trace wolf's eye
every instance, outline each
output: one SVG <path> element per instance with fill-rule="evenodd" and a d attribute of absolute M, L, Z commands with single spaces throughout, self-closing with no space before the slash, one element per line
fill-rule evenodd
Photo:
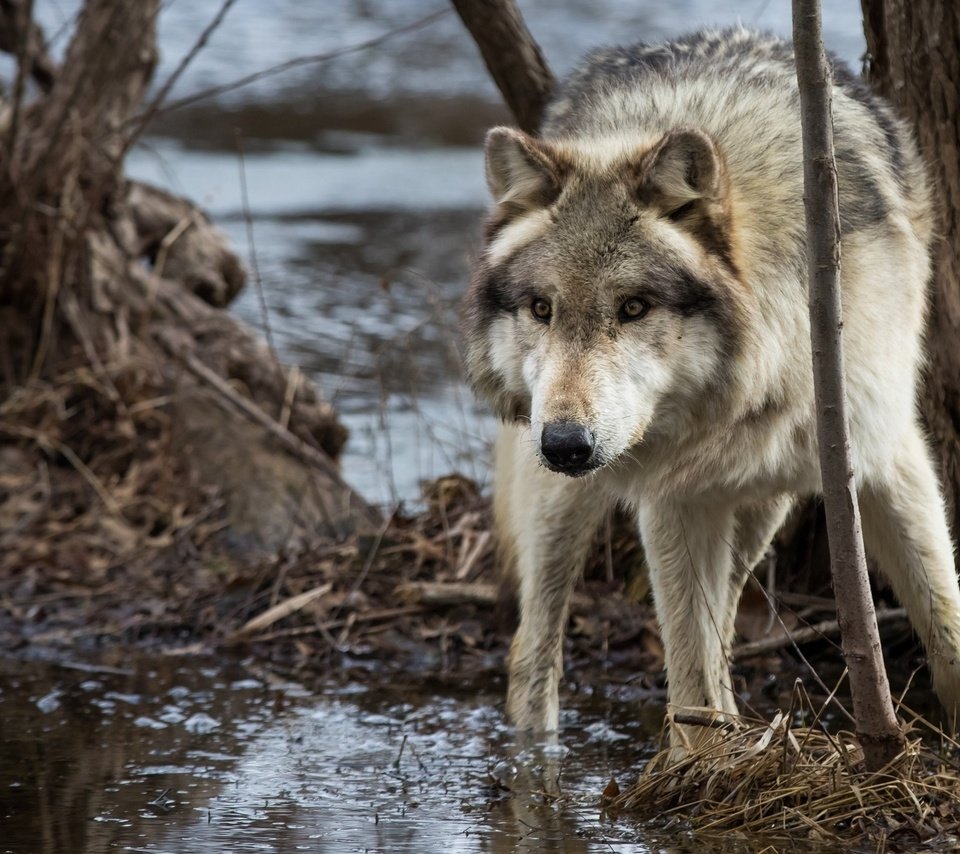
<path fill-rule="evenodd" d="M 649 306 L 642 300 L 638 298 L 627 298 L 621 305 L 619 312 L 619 320 L 624 323 L 640 319 L 647 313 Z"/>
<path fill-rule="evenodd" d="M 534 318 L 542 322 L 549 322 L 552 314 L 552 307 L 548 300 L 541 298 L 535 298 L 531 305 L 531 312 Z"/>

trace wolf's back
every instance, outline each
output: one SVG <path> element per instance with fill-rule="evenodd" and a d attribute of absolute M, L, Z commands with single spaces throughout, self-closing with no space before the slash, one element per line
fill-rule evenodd
<path fill-rule="evenodd" d="M 775 36 L 740 28 L 701 31 L 663 44 L 604 48 L 592 52 L 563 85 L 548 108 L 542 132 L 546 139 L 572 139 L 601 146 L 606 140 L 633 136 L 656 137 L 676 127 L 691 126 L 711 134 L 725 158 L 741 227 L 769 239 L 758 242 L 779 253 L 792 244 L 799 260 L 802 255 L 802 152 L 798 94 L 792 44 Z M 840 198 L 841 226 L 844 234 L 876 227 L 898 214 L 905 214 L 918 237 L 926 244 L 933 230 L 926 174 L 910 132 L 882 99 L 877 96 L 839 60 L 831 57 L 834 79 L 833 111 Z"/>

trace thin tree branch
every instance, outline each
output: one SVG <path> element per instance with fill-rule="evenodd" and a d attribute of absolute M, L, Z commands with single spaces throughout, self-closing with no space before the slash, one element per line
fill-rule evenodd
<path fill-rule="evenodd" d="M 244 76 L 234 81 L 205 89 L 153 109 L 153 115 L 162 115 L 207 99 L 219 96 L 251 84 L 260 80 L 275 76 L 300 67 L 323 63 L 340 57 L 370 49 L 396 37 L 425 27 L 447 15 L 450 10 L 443 9 L 365 41 L 329 52 L 298 57 Z M 142 120 L 138 116 L 131 120 L 138 123 Z"/>
<path fill-rule="evenodd" d="M 540 48 L 528 30 L 514 0 L 452 0 L 454 6 L 477 45 L 494 81 L 502 94 L 519 127 L 527 133 L 535 134 L 539 131 L 545 109 L 556 86 L 556 80 L 547 63 Z"/>
<path fill-rule="evenodd" d="M 793 0 L 793 26 L 802 126 L 811 337 L 820 462 L 831 559 L 831 569 L 845 660 L 848 667 L 857 730 L 868 770 L 879 770 L 900 754 L 906 745 L 895 715 L 882 657 L 877 621 L 869 586 L 849 439 L 843 354 L 840 279 L 841 238 L 832 119 L 832 78 L 823 47 L 820 0 Z"/>
<path fill-rule="evenodd" d="M 236 0 L 222 0 L 219 10 L 199 36 L 191 48 L 184 56 L 178 65 L 165 81 L 147 107 L 136 116 L 136 123 L 128 138 L 127 147 L 131 145 L 166 99 L 175 84 L 202 49 L 206 46 L 210 37 L 223 21 Z"/>
<path fill-rule="evenodd" d="M 835 619 L 829 619 L 780 635 L 740 644 L 734 647 L 731 656 L 733 660 L 740 660 L 769 653 L 790 646 L 804 644 L 838 635 L 841 631 L 840 622 Z M 906 610 L 901 608 L 883 610 L 876 615 L 878 624 L 907 620 Z"/>

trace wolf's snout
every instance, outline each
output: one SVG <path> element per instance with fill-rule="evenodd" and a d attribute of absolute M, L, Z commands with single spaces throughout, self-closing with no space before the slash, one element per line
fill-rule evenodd
<path fill-rule="evenodd" d="M 543 429 L 540 444 L 542 455 L 552 469 L 569 474 L 581 474 L 589 468 L 595 445 L 594 434 L 582 425 L 574 422 L 561 421 L 546 424 Z"/>

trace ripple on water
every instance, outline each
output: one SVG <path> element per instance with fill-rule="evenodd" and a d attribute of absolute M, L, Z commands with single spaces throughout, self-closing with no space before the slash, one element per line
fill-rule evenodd
<path fill-rule="evenodd" d="M 617 851 L 647 851 L 643 844 L 622 841 L 636 832 L 630 825 L 601 825 L 596 810 L 598 794 L 610 776 L 629 778 L 644 734 L 628 704 L 576 696 L 565 715 L 565 730 L 559 742 L 518 746 L 502 724 L 499 696 L 481 688 L 429 689 L 412 678 L 387 677 L 384 683 L 323 684 L 313 691 L 289 682 L 275 688 L 234 661 L 196 669 L 189 660 L 145 662 L 129 675 L 106 675 L 82 686 L 60 669 L 38 663 L 0 661 L 0 676 L 19 670 L 17 688 L 0 692 L 0 749 L 14 760 L 0 763 L 4 840 L 7 850 L 30 850 L 28 841 L 48 836 L 69 852 L 121 849 L 147 851 L 295 850 L 321 839 L 334 850 L 433 851 L 454 841 L 462 852 L 488 850 L 490 840 L 524 838 L 532 848 L 576 839 L 581 847 L 619 836 Z M 554 776 L 560 775 L 564 800 L 552 805 L 536 794 Z M 62 699 L 58 708 L 38 717 L 35 699 L 56 692 Z M 128 718 L 110 714 L 118 706 L 131 710 Z"/>

